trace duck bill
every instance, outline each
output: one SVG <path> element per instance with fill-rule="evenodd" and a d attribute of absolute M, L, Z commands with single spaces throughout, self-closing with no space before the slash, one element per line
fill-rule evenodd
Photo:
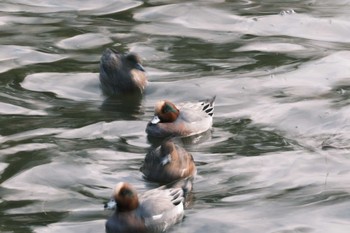
<path fill-rule="evenodd" d="M 156 124 L 160 122 L 160 120 L 158 116 L 154 116 L 152 120 L 151 121 L 152 124 Z"/>
<path fill-rule="evenodd" d="M 116 209 L 117 205 L 116 201 L 112 198 L 113 199 L 111 199 L 104 205 L 104 209 L 111 210 L 112 210 Z"/>
<path fill-rule="evenodd" d="M 138 62 L 135 66 L 135 68 L 141 71 L 145 72 L 145 70 L 143 66 L 139 63 Z"/>

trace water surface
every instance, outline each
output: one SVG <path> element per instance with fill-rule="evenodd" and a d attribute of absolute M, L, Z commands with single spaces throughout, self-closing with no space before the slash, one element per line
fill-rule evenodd
<path fill-rule="evenodd" d="M 349 135 L 350 45 L 350 2 L 345 0 L 327 1 L 199 1 L 128 1 L 50 1 L 6 0 L 1 2 L 0 27 L 0 166 L 0 232 L 104 232 L 104 224 L 111 212 L 103 210 L 103 203 L 108 199 L 115 184 L 121 181 L 130 182 L 141 192 L 158 186 L 144 180 L 139 170 L 145 155 L 152 145 L 144 131 L 147 123 L 151 119 L 155 102 L 160 99 L 169 99 L 175 102 L 195 101 L 217 95 L 213 129 L 207 134 L 193 140 L 185 140 L 183 146 L 192 153 L 197 164 L 198 174 L 194 182 L 194 200 L 183 221 L 169 232 L 268 232 L 272 233 L 315 232 L 348 233 L 350 224 L 350 184 Z M 132 51 L 140 54 L 149 77 L 150 85 L 143 99 L 134 105 L 128 105 L 117 99 L 103 97 L 99 88 L 98 67 L 101 54 L 106 47 L 114 47 L 123 52 Z"/>

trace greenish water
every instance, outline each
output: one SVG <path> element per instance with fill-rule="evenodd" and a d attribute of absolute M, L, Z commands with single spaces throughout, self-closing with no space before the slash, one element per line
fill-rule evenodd
<path fill-rule="evenodd" d="M 195 141 L 184 141 L 184 147 L 192 153 L 197 165 L 198 174 L 194 182 L 194 200 L 183 221 L 172 228 L 170 232 L 268 232 L 272 233 L 317 232 L 348 233 L 350 224 L 350 189 L 349 130 L 350 43 L 350 2 L 341 0 L 331 1 L 156 1 L 103 0 L 73 1 L 5 0 L 0 3 L 0 178 L 0 232 L 104 232 L 104 224 L 111 212 L 103 210 L 103 203 L 108 199 L 115 184 L 121 181 L 131 182 L 141 192 L 157 186 L 143 179 L 139 169 L 151 143 L 144 132 L 147 122 L 152 118 L 155 101 L 167 98 L 175 102 L 194 101 L 217 95 L 213 131 Z M 105 47 L 114 47 L 123 52 L 132 51 L 140 54 L 151 84 L 137 108 L 126 105 L 115 99 L 107 99 L 101 95 L 98 80 L 98 66 L 100 57 Z"/>

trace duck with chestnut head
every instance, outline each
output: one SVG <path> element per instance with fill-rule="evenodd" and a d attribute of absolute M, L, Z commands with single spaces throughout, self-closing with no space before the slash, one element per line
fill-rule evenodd
<path fill-rule="evenodd" d="M 167 186 L 162 186 L 159 188 L 150 190 L 140 194 L 128 183 L 122 182 L 118 183 L 115 188 L 111 200 L 104 207 L 108 209 L 115 209 L 114 214 L 106 221 L 106 232 L 109 233 L 150 233 L 148 232 L 156 233 L 165 231 L 175 224 L 182 220 L 184 216 L 184 209 L 185 197 L 187 193 L 192 188 L 192 184 L 187 183 L 193 180 L 182 180 L 181 182 L 177 182 L 180 186 L 176 185 L 170 188 Z"/>
<path fill-rule="evenodd" d="M 177 105 L 167 100 L 163 100 L 158 102 L 155 107 L 154 117 L 148 124 L 146 128 L 146 132 L 149 136 L 156 137 L 168 137 L 179 136 L 181 137 L 190 136 L 202 133 L 208 130 L 212 127 L 214 108 L 215 95 L 213 98 L 206 100 L 198 102 L 191 102 L 181 103 Z"/>

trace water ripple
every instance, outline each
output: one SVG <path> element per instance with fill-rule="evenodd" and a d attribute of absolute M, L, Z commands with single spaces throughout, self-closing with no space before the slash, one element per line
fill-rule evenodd
<path fill-rule="evenodd" d="M 53 62 L 64 59 L 65 57 L 64 55 L 54 54 L 45 53 L 36 51 L 36 49 L 31 47 L 23 46 L 6 45 L 2 45 L 0 48 L 0 73 L 2 73 L 12 69 L 20 67 L 31 64 L 44 63 L 48 63 Z"/>

